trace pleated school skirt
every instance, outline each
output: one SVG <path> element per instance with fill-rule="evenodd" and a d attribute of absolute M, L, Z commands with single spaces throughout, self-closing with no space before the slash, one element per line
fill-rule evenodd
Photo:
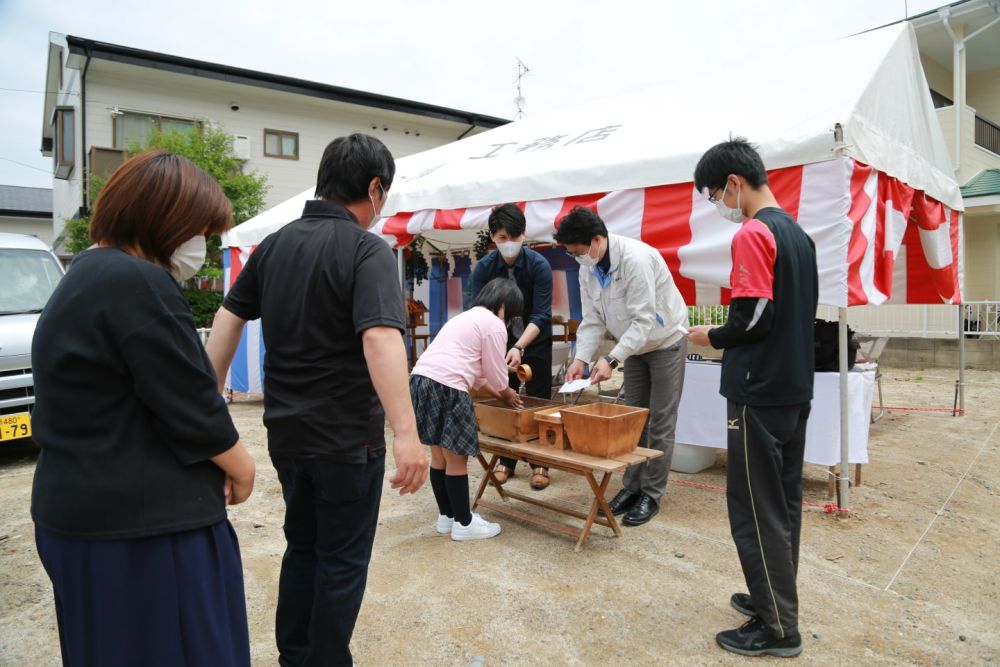
<path fill-rule="evenodd" d="M 470 394 L 453 388 L 421 375 L 412 375 L 410 379 L 410 391 L 416 419 L 418 434 L 422 443 L 428 445 L 437 445 L 458 454 L 473 457 L 480 453 L 477 423 L 472 400 Z"/>
<path fill-rule="evenodd" d="M 249 642 L 241 559 L 237 537 L 230 523 L 226 520 L 203 528 L 145 538 L 121 540 L 76 540 L 57 536 L 36 525 L 36 545 L 42 562 L 52 582 L 64 666 L 144 667 L 248 667 L 250 663 Z"/>

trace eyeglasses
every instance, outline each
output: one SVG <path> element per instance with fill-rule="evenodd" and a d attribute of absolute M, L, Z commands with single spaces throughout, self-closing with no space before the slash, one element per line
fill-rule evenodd
<path fill-rule="evenodd" d="M 568 250 L 564 250 L 569 257 L 577 258 L 585 256 L 589 256 L 591 247 L 592 247 L 593 241 L 592 241 L 585 251 L 577 253 L 572 252 Z"/>
<path fill-rule="evenodd" d="M 709 203 L 716 204 L 723 200 L 728 189 L 728 178 L 727 180 L 722 188 L 716 188 L 713 190 L 709 190 L 708 199 Z M 721 191 L 721 194 L 717 194 Z"/>
<path fill-rule="evenodd" d="M 591 247 L 593 246 L 594 239 L 592 239 L 586 250 L 582 252 L 576 253 L 571 252 L 567 249 L 564 249 L 564 252 L 571 257 L 576 258 L 585 256 L 589 256 Z"/>

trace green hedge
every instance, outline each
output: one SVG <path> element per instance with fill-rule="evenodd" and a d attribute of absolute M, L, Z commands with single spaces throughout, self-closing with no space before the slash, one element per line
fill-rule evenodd
<path fill-rule="evenodd" d="M 215 314 L 221 305 L 223 300 L 223 294 L 220 292 L 189 289 L 184 289 L 183 291 L 194 316 L 195 321 L 197 328 L 207 328 L 211 327 Z"/>

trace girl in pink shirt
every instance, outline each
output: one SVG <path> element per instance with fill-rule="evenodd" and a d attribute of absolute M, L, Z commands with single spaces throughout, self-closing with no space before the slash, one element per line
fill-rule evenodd
<path fill-rule="evenodd" d="M 474 388 L 484 390 L 518 408 L 522 402 L 515 391 L 508 386 L 508 370 L 505 360 L 508 323 L 523 311 L 523 297 L 515 281 L 497 277 L 480 291 L 472 308 L 449 320 L 421 356 L 412 370 L 410 388 L 420 441 L 431 446 L 430 482 L 439 508 L 436 530 L 442 534 L 448 533 L 457 541 L 484 539 L 498 535 L 501 529 L 498 524 L 487 522 L 470 510 L 467 458 L 479 454 L 477 425 L 469 389 Z"/>

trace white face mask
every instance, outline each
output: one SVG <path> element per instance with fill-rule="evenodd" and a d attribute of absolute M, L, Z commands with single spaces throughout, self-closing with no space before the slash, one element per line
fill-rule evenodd
<path fill-rule="evenodd" d="M 515 241 L 509 241 L 496 244 L 498 250 L 503 257 L 507 259 L 516 258 L 523 245 L 523 239 Z"/>
<path fill-rule="evenodd" d="M 586 254 L 574 256 L 574 259 L 582 266 L 586 268 L 591 268 L 597 265 L 599 261 L 599 258 L 591 257 L 590 254 L 590 245 Z"/>
<path fill-rule="evenodd" d="M 371 194 L 368 195 L 373 209 L 373 219 L 366 229 L 370 229 L 372 228 L 381 221 L 382 217 L 380 212 L 376 206 L 373 198 Z M 387 195 L 386 194 L 384 188 L 379 183 L 379 188 L 382 192 L 383 206 Z"/>
<path fill-rule="evenodd" d="M 181 244 L 174 252 L 171 257 L 171 273 L 177 282 L 181 283 L 194 276 L 205 262 L 207 250 L 206 240 L 203 235 L 198 235 Z"/>
<path fill-rule="evenodd" d="M 722 194 L 719 199 L 714 202 L 720 216 L 727 220 L 738 224 L 743 222 L 746 218 L 742 211 L 740 201 L 741 191 L 738 191 L 736 196 L 737 200 L 737 208 L 731 208 L 725 205 L 724 200 L 725 195 L 728 188 L 728 180 Z"/>

